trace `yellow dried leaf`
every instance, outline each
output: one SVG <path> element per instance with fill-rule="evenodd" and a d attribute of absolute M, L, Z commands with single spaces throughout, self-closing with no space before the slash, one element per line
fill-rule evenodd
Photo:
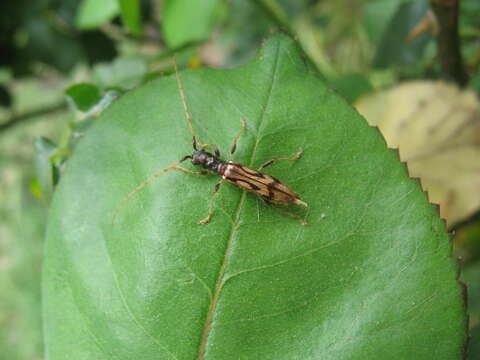
<path fill-rule="evenodd" d="M 406 161 L 411 176 L 420 178 L 424 189 L 428 191 L 430 201 L 440 204 L 441 216 L 445 218 L 450 226 L 466 218 L 480 208 L 480 103 L 475 93 L 470 90 L 462 90 L 453 85 L 441 82 L 425 81 L 405 83 L 394 88 L 361 98 L 356 105 L 359 112 L 364 115 L 370 124 L 378 126 L 385 138 L 389 147 L 398 148 L 402 161 Z"/>

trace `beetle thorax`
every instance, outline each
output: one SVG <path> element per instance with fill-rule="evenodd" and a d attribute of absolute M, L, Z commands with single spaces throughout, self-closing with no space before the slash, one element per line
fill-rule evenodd
<path fill-rule="evenodd" d="M 218 173 L 219 168 L 224 162 L 220 159 L 214 155 L 210 153 L 203 150 L 196 150 L 192 155 L 192 164 L 195 165 L 199 165 L 208 170 Z"/>

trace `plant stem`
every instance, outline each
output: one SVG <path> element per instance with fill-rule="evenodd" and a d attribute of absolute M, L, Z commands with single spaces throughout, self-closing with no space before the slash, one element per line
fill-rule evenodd
<path fill-rule="evenodd" d="M 443 70 L 447 76 L 456 82 L 459 86 L 465 86 L 468 81 L 468 77 L 464 67 L 460 46 L 460 42 L 458 34 L 458 24 L 459 6 L 460 0 L 431 0 L 431 7 L 437 19 L 439 26 L 439 33 L 437 39 L 439 57 Z"/>
<path fill-rule="evenodd" d="M 62 101 L 62 102 L 43 108 L 31 111 L 17 116 L 13 116 L 7 121 L 0 124 L 0 133 L 15 125 L 21 123 L 25 121 L 32 120 L 39 117 L 60 111 L 66 108 L 66 104 Z"/>

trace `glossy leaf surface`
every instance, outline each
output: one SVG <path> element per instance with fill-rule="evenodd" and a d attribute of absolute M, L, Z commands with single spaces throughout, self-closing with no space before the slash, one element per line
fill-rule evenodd
<path fill-rule="evenodd" d="M 254 167 L 273 157 L 294 155 L 300 148 L 306 152 L 300 161 L 276 163 L 264 171 L 288 183 L 309 204 L 308 208 L 290 208 L 293 213 L 307 218 L 311 225 L 306 227 L 227 183 L 223 185 L 215 201 L 215 215 L 207 226 L 196 223 L 206 215 L 208 199 L 219 177 L 190 175 L 175 171 L 165 174 L 132 199 L 120 213 L 114 227 L 110 221 L 113 211 L 124 196 L 150 175 L 192 152 L 191 141 L 174 75 L 162 78 L 129 92 L 107 109 L 80 143 L 63 176 L 50 213 L 44 274 L 44 313 L 48 359 L 115 359 L 413 359 L 455 359 L 462 353 L 465 320 L 461 292 L 444 225 L 416 181 L 411 180 L 396 151 L 388 150 L 378 131 L 306 69 L 293 41 L 281 35 L 269 39 L 254 62 L 233 70 L 202 69 L 180 73 L 199 140 L 216 144 L 227 155 L 232 139 L 240 128 L 240 117 L 247 119 L 247 132 L 240 138 L 235 160 Z"/>

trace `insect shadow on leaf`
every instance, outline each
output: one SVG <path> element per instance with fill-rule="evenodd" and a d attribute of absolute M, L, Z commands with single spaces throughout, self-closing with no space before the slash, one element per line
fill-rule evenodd
<path fill-rule="evenodd" d="M 183 157 L 178 161 L 155 173 L 125 196 L 113 212 L 111 221 L 114 225 L 118 214 L 128 201 L 149 184 L 162 175 L 172 170 L 176 170 L 191 174 L 199 175 L 216 174 L 222 177 L 215 186 L 208 205 L 208 213 L 206 217 L 198 222 L 198 224 L 207 224 L 213 216 L 213 206 L 215 197 L 219 190 L 222 183 L 227 182 L 241 189 L 254 194 L 269 205 L 298 205 L 307 206 L 306 202 L 302 201 L 298 195 L 286 185 L 274 177 L 260 172 L 265 168 L 280 160 L 296 161 L 304 155 L 302 150 L 292 157 L 278 157 L 267 161 L 260 166 L 258 170 L 231 160 L 223 161 L 218 147 L 214 144 L 201 143 L 197 138 L 194 130 L 192 117 L 188 108 L 184 89 L 177 66 L 176 58 L 174 56 L 173 60 L 177 84 L 184 112 L 192 137 L 193 153 Z M 230 158 L 232 158 L 237 148 L 237 142 L 241 135 L 246 129 L 246 120 L 242 117 L 240 130 L 233 140 L 230 150 Z M 178 166 L 189 158 L 193 164 L 202 167 L 206 170 L 194 171 Z M 278 211 L 297 220 L 303 225 L 308 225 L 307 221 L 297 215 L 279 208 L 273 207 Z M 213 154 L 204 149 L 213 148 Z"/>

